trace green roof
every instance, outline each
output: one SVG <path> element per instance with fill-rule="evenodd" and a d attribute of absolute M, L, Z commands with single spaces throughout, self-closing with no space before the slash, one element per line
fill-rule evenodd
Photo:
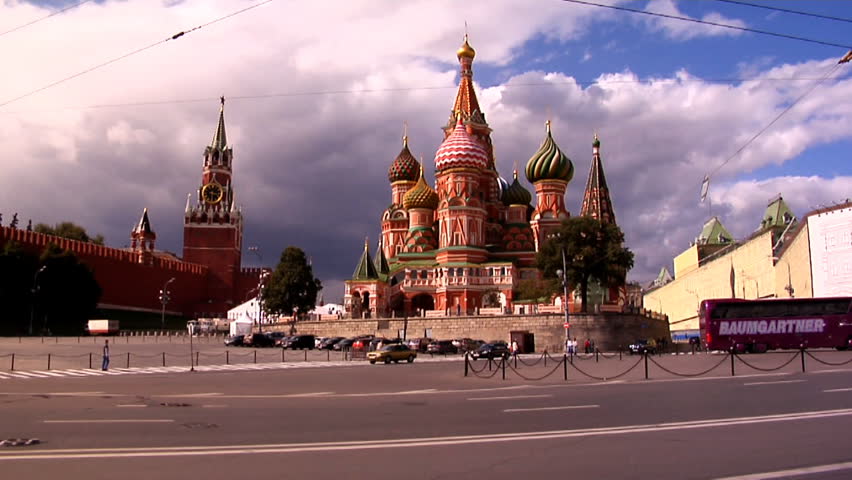
<path fill-rule="evenodd" d="M 369 254 L 368 248 L 368 244 L 365 240 L 364 250 L 361 256 L 354 272 L 351 280 L 378 280 L 379 276 L 375 266 Z"/>
<path fill-rule="evenodd" d="M 766 209 L 760 225 L 760 229 L 765 229 L 771 227 L 785 227 L 791 223 L 796 221 L 796 217 L 793 214 L 788 205 L 784 201 L 780 194 L 776 199 L 769 203 Z"/>
<path fill-rule="evenodd" d="M 718 217 L 715 216 L 708 220 L 705 224 L 700 235 L 697 240 L 697 243 L 703 245 L 723 245 L 732 243 L 734 239 L 733 237 L 722 224 Z"/>

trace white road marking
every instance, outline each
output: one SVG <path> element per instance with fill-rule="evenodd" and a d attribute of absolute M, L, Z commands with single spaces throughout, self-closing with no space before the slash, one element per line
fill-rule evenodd
<path fill-rule="evenodd" d="M 49 449 L 24 453 L 12 452 L 0 452 L 0 461 L 22 460 L 85 459 L 232 455 L 239 454 L 319 452 L 441 446 L 473 444 L 482 444 L 617 435 L 710 428 L 831 418 L 852 415 L 852 408 L 809 412 L 789 413 L 750 417 L 735 417 L 731 418 L 654 424 L 646 424 L 571 430 L 559 430 L 538 432 L 492 433 L 479 435 L 390 439 L 382 440 L 363 440 L 332 442 L 206 446 L 70 449 Z M 89 419 L 78 422 L 91 422 Z"/>
<path fill-rule="evenodd" d="M 43 420 L 43 423 L 59 424 L 100 423 L 110 424 L 111 423 L 171 423 L 175 421 L 172 419 L 90 419 L 86 420 L 80 419 L 82 420 Z"/>
<path fill-rule="evenodd" d="M 805 380 L 785 380 L 781 381 L 761 382 L 757 382 L 745 383 L 742 385 L 746 386 L 770 385 L 782 384 L 786 384 L 799 383 L 805 382 Z"/>
<path fill-rule="evenodd" d="M 61 373 L 46 371 L 36 371 L 36 373 L 53 377 L 60 376 L 65 376 Z"/>
<path fill-rule="evenodd" d="M 807 373 L 814 374 L 835 373 L 847 373 L 851 371 L 850 369 L 829 369 L 827 370 L 811 371 Z"/>
<path fill-rule="evenodd" d="M 143 404 L 118 404 L 117 407 L 132 408 L 144 408 L 148 406 L 144 404 Z"/>
<path fill-rule="evenodd" d="M 768 480 L 782 478 L 788 478 L 794 475 L 809 475 L 819 473 L 825 473 L 852 469 L 852 462 L 844 462 L 840 463 L 823 465 L 770 472 L 727 477 L 716 479 L 717 480 Z"/>
<path fill-rule="evenodd" d="M 16 371 L 16 374 L 19 376 L 34 378 L 47 378 L 47 376 L 43 375 L 37 374 L 33 372 Z"/>
<path fill-rule="evenodd" d="M 852 388 L 840 388 L 836 389 L 833 389 L 823 390 L 824 393 L 828 393 L 845 392 L 852 391 Z"/>
<path fill-rule="evenodd" d="M 226 408 L 229 406 L 225 404 L 211 404 L 209 405 L 202 405 L 202 408 Z"/>
<path fill-rule="evenodd" d="M 527 395 L 509 396 L 487 397 L 477 397 L 467 398 L 468 401 L 479 401 L 502 400 L 520 399 L 537 398 L 544 398 L 553 397 L 553 394 L 544 394 L 540 395 Z"/>
<path fill-rule="evenodd" d="M 529 412 L 534 411 L 544 411 L 561 410 L 578 409 L 599 408 L 599 405 L 581 405 L 577 406 L 562 406 L 550 407 L 528 408 L 504 409 L 503 412 L 506 413 Z"/>

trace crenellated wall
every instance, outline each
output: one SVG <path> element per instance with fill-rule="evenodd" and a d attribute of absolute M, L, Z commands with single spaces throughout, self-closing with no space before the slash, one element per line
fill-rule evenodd
<path fill-rule="evenodd" d="M 0 226 L 0 248 L 9 242 L 17 242 L 25 251 L 39 256 L 49 244 L 74 253 L 80 261 L 90 267 L 103 291 L 99 306 L 106 308 L 159 311 L 161 307 L 159 300 L 159 291 L 169 279 L 176 278 L 168 287 L 172 298 L 166 309 L 171 313 L 180 313 L 190 316 L 196 313 L 196 305 L 206 296 L 205 285 L 208 270 L 206 266 L 168 258 L 152 257 L 142 264 L 140 253 L 23 230 Z"/>

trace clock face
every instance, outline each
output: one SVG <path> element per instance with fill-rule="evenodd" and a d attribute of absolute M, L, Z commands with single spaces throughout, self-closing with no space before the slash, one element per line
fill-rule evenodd
<path fill-rule="evenodd" d="M 215 183 L 209 183 L 202 188 L 202 199 L 207 203 L 212 205 L 218 203 L 222 200 L 223 196 L 223 189 L 219 184 Z"/>

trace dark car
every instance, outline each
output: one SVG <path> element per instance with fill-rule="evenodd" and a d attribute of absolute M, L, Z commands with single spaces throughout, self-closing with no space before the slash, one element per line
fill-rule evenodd
<path fill-rule="evenodd" d="M 653 339 L 649 340 L 640 339 L 633 343 L 628 346 L 630 354 L 643 354 L 645 353 L 652 354 L 656 353 L 656 343 Z"/>
<path fill-rule="evenodd" d="M 452 342 L 459 352 L 466 352 L 475 350 L 485 342 L 481 340 L 476 340 L 469 338 L 459 338 L 452 341 Z"/>
<path fill-rule="evenodd" d="M 229 337 L 225 339 L 224 344 L 226 346 L 243 346 L 244 344 L 245 335 L 235 335 Z"/>
<path fill-rule="evenodd" d="M 269 332 L 265 333 L 273 340 L 275 346 L 280 346 L 282 342 L 286 336 L 283 332 L 279 332 L 275 331 L 277 332 Z"/>
<path fill-rule="evenodd" d="M 470 353 L 473 360 L 480 358 L 487 358 L 491 359 L 498 358 L 508 358 L 510 354 L 508 346 L 506 342 L 499 341 L 483 344 L 477 349 Z"/>
<path fill-rule="evenodd" d="M 333 344 L 332 349 L 339 351 L 348 350 L 352 348 L 352 346 L 356 339 L 356 337 L 351 338 L 345 338 Z"/>
<path fill-rule="evenodd" d="M 451 340 L 438 340 L 430 343 L 427 347 L 427 352 L 435 354 L 453 354 L 458 353 L 458 350 Z"/>
<path fill-rule="evenodd" d="M 322 349 L 331 350 L 335 344 L 339 342 L 345 338 L 343 337 L 329 337 L 320 342 L 317 348 Z"/>
<path fill-rule="evenodd" d="M 315 349 L 315 335 L 298 335 L 296 336 L 289 337 L 280 345 L 284 348 L 297 349 Z"/>
<path fill-rule="evenodd" d="M 275 340 L 268 335 L 263 333 L 253 333 L 250 338 L 244 339 L 245 343 L 252 347 L 256 347 L 260 348 L 265 347 L 275 347 Z"/>
<path fill-rule="evenodd" d="M 420 352 L 425 352 L 429 344 L 434 341 L 432 338 L 424 337 L 422 338 L 414 338 L 410 339 L 407 343 L 409 347 L 413 350 Z"/>

